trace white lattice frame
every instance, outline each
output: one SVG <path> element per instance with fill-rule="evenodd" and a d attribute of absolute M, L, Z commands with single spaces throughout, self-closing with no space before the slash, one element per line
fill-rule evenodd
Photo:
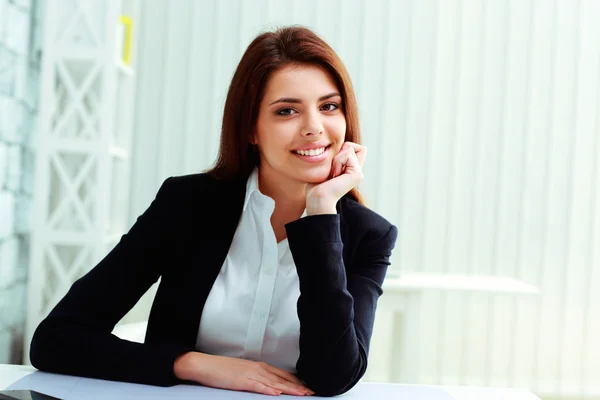
<path fill-rule="evenodd" d="M 132 126 L 115 133 L 116 126 L 118 82 L 125 74 L 130 79 L 135 78 L 132 69 L 123 65 L 116 53 L 120 48 L 118 44 L 117 29 L 124 0 L 99 1 L 94 4 L 100 6 L 104 21 L 103 32 L 99 31 L 92 22 L 98 20 L 98 9 L 92 10 L 94 3 L 89 0 L 72 0 L 71 7 L 63 0 L 46 0 L 45 5 L 43 58 L 40 93 L 40 106 L 33 214 L 28 292 L 28 312 L 24 344 L 25 360 L 28 360 L 29 345 L 36 327 L 77 278 L 90 269 L 105 255 L 106 250 L 122 232 L 114 227 L 124 224 L 111 223 L 111 199 L 115 190 L 122 194 L 129 190 L 130 151 Z M 67 62 L 88 62 L 87 75 L 78 88 Z M 112 179 L 113 167 L 116 159 L 125 165 L 120 172 L 125 175 L 121 187 L 115 188 Z M 74 125 L 68 125 L 73 119 L 83 121 L 83 127 L 72 136 L 61 137 L 57 134 L 65 131 Z M 56 246 L 64 246 L 68 249 L 79 248 L 69 259 L 68 266 L 59 255 Z M 84 160 L 74 175 L 68 172 L 69 157 L 74 155 Z M 75 35 L 86 34 L 88 41 L 85 46 L 74 46 L 69 41 Z M 68 220 L 80 222 L 81 229 L 61 228 L 59 222 Z M 129 0 L 132 17 L 137 20 L 138 9 L 136 0 Z M 69 100 L 61 115 L 60 120 L 54 121 L 61 103 Z M 61 192 L 65 195 L 58 198 L 56 207 L 51 210 L 49 204 L 52 196 L 60 196 Z M 50 276 L 54 279 L 54 286 L 48 299 L 43 294 L 49 290 Z M 63 191 L 51 190 L 57 176 Z M 124 138 L 117 149 L 115 142 L 117 133 Z M 74 208 L 76 214 L 68 215 L 69 205 Z M 59 24 L 66 15 L 69 19 L 66 24 Z M 76 32 L 77 27 L 83 27 L 86 32 Z M 61 82 L 60 86 L 55 84 L 57 77 Z M 101 79 L 99 87 L 95 85 L 97 79 Z M 82 185 L 85 192 L 81 199 Z"/>

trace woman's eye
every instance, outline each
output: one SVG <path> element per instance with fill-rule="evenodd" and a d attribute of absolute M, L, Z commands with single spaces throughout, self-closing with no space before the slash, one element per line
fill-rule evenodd
<path fill-rule="evenodd" d="M 281 109 L 276 112 L 277 115 L 286 116 L 292 115 L 292 114 L 296 112 L 294 109 L 290 108 L 283 108 L 285 109 Z"/>
<path fill-rule="evenodd" d="M 335 111 L 337 108 L 338 110 L 338 105 L 333 103 L 328 103 L 324 105 L 323 104 L 322 109 L 325 111 Z"/>

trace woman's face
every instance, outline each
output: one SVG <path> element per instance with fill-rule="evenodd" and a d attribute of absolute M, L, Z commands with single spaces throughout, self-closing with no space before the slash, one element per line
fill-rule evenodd
<path fill-rule="evenodd" d="M 273 73 L 267 84 L 264 97 L 260 105 L 256 131 L 253 139 L 260 152 L 260 167 L 263 174 L 280 179 L 290 179 L 302 183 L 319 183 L 328 179 L 334 157 L 340 150 L 345 138 L 346 122 L 342 107 L 342 99 L 333 78 L 324 70 L 316 66 L 304 65 L 289 65 Z"/>

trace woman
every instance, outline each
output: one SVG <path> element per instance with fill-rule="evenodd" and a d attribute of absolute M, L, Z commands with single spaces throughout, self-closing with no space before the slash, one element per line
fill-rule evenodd
<path fill-rule="evenodd" d="M 93 270 L 76 282 L 35 332 L 31 346 L 31 363 L 39 369 L 59 373 L 164 386 L 190 381 L 208 386 L 274 395 L 284 394 L 333 396 L 348 391 L 364 374 L 377 301 L 397 236 L 397 228 L 363 205 L 358 189 L 366 150 L 360 143 L 357 106 L 348 74 L 334 51 L 310 30 L 297 26 L 259 35 L 247 49 L 233 77 L 225 105 L 219 157 L 214 168 L 207 173 L 169 178 L 164 182 L 152 204 L 117 245 Z M 115 325 L 159 277 L 161 281 L 151 310 L 144 344 L 123 341 L 110 333 Z"/>

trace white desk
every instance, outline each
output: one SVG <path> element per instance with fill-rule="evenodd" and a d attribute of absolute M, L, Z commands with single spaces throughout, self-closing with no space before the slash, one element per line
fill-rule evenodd
<path fill-rule="evenodd" d="M 497 296 L 527 296 L 533 299 L 539 294 L 539 289 L 532 285 L 509 277 L 448 274 L 405 273 L 398 277 L 391 277 L 386 279 L 383 286 L 384 294 L 379 300 L 369 357 L 369 366 L 365 379 L 373 382 L 419 382 L 419 365 L 421 342 L 421 320 L 423 297 L 429 292 L 443 292 L 476 293 Z M 400 318 L 400 325 L 395 321 Z"/>
<path fill-rule="evenodd" d="M 181 385 L 170 388 L 165 388 L 105 381 L 48 374 L 37 372 L 33 367 L 8 365 L 0 365 L 0 391 L 12 385 L 20 386 L 17 389 L 37 389 L 41 392 L 61 398 L 70 399 L 84 399 L 93 400 L 105 398 L 116 399 L 146 399 L 157 400 L 162 398 L 177 399 L 208 399 L 237 400 L 266 399 L 270 397 L 256 394 L 228 391 L 210 388 Z M 347 393 L 336 398 L 347 400 L 375 399 L 382 400 L 392 399 L 431 400 L 538 400 L 540 399 L 526 390 L 518 389 L 505 389 L 433 386 L 374 383 L 360 383 Z M 39 390 L 41 384 L 46 390 Z M 294 396 L 280 396 L 288 399 Z"/>
<path fill-rule="evenodd" d="M 407 273 L 395 278 L 390 278 L 385 280 L 383 287 L 385 291 L 400 292 L 435 290 L 455 291 L 464 292 L 478 292 L 504 294 L 521 294 L 532 295 L 539 294 L 539 289 L 535 286 L 509 277 L 499 276 L 466 275 L 454 274 L 437 274 Z"/>

